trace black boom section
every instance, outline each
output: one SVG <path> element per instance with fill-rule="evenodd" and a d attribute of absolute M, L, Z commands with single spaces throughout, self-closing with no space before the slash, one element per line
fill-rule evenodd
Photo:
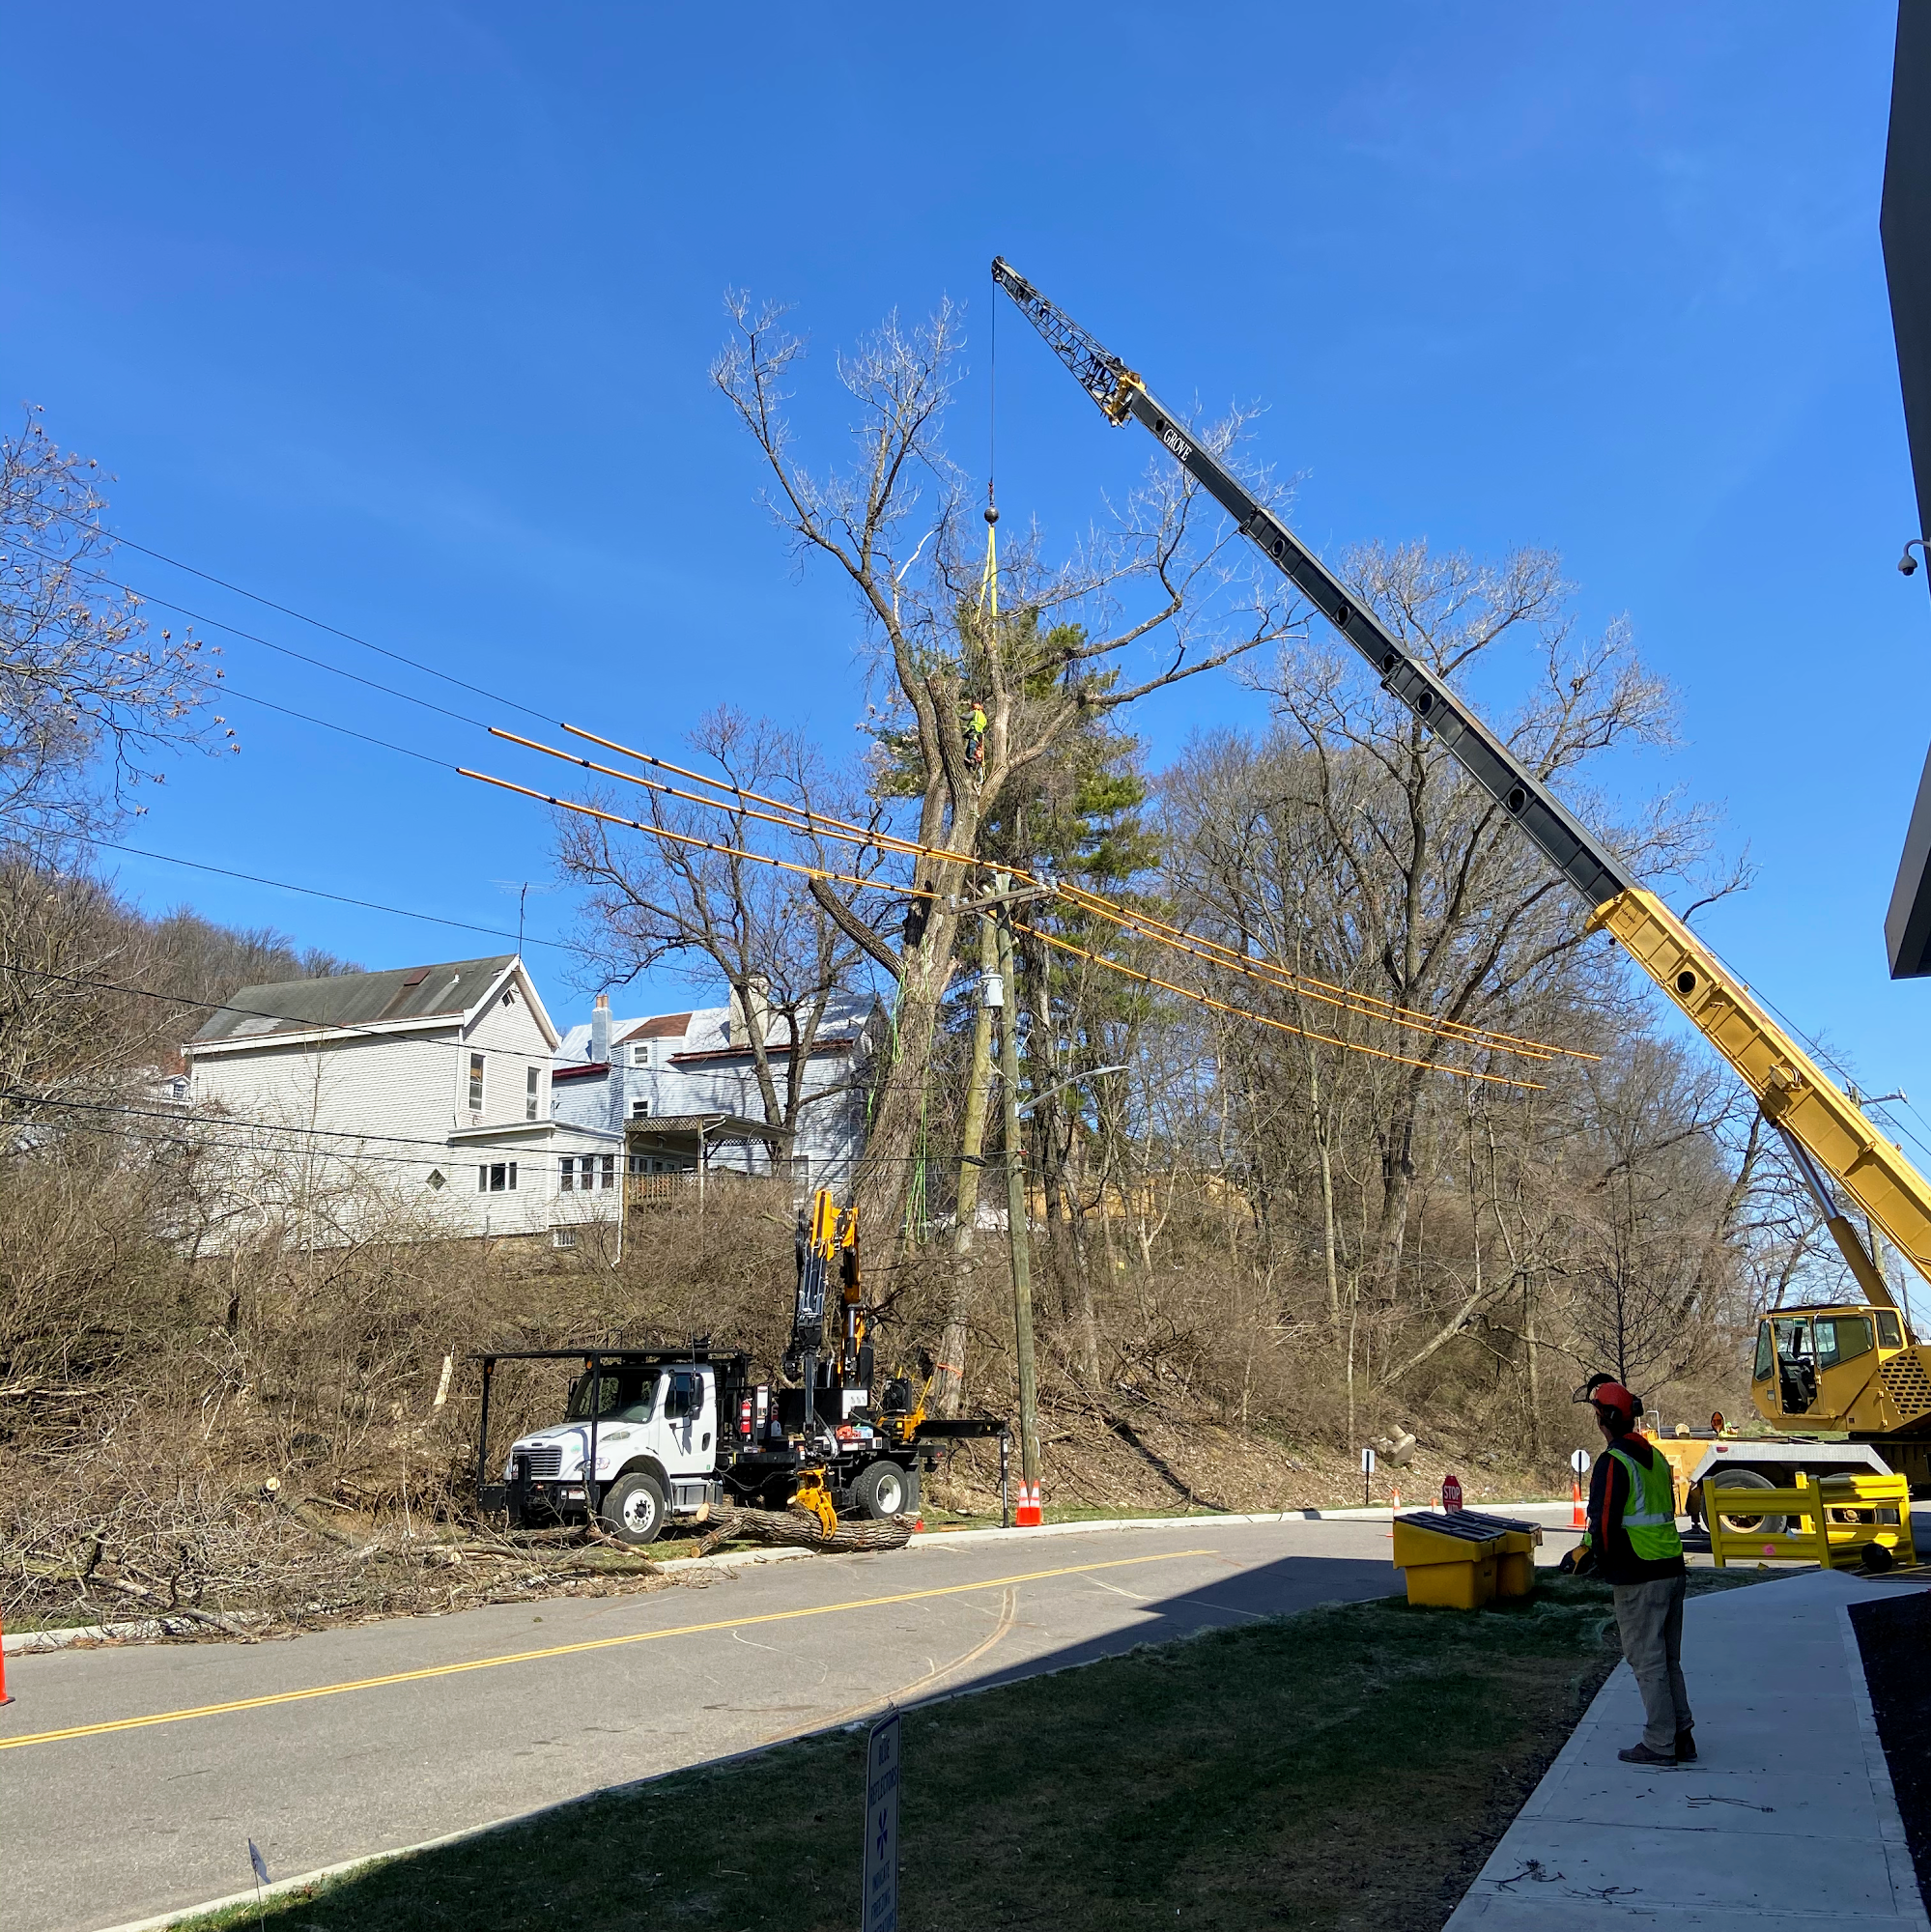
<path fill-rule="evenodd" d="M 1117 423 L 1135 416 L 1182 464 L 1261 551 L 1354 647 L 1381 682 L 1448 750 L 1519 825 L 1593 908 L 1638 883 L 1614 856 L 1598 844 L 1558 801 L 1474 715 L 1462 706 L 1434 671 L 1406 651 L 1319 560 L 1152 397 L 1137 375 L 998 258 L 993 275 L 1103 411 Z"/>

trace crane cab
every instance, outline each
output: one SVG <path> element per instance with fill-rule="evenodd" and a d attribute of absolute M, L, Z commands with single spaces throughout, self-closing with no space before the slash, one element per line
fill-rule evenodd
<path fill-rule="evenodd" d="M 1759 1413 L 1770 1423 L 1865 1437 L 1886 1437 L 1885 1453 L 1893 1467 L 1911 1475 L 1915 1488 L 1931 1482 L 1931 1349 L 1912 1340 L 1897 1310 L 1863 1302 L 1774 1310 L 1760 1321 L 1752 1369 L 1752 1399 Z"/>

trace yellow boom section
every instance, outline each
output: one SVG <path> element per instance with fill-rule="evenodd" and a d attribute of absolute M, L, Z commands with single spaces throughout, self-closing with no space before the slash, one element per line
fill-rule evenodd
<path fill-rule="evenodd" d="M 1852 1201 L 1919 1274 L 1931 1282 L 1931 1184 L 1761 1008 L 1748 990 L 1655 895 L 1637 887 L 1596 907 L 1589 925 L 1609 931 L 1733 1067 L 1755 1095 L 1765 1116 Z M 1895 1307 L 1895 1301 L 1850 1221 L 1824 1202 L 1831 1231 L 1868 1296 L 1881 1307 Z"/>

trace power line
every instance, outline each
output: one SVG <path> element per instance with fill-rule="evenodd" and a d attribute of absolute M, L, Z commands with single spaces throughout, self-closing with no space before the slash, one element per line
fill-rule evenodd
<path fill-rule="evenodd" d="M 298 720 L 431 765 L 438 769 L 454 772 L 457 768 L 450 762 L 347 726 L 253 695 L 224 682 L 220 688 L 219 696 L 237 698 Z"/>
<path fill-rule="evenodd" d="M 1388 1024 L 1409 1028 L 1475 1048 L 1547 1061 L 1559 1055 L 1592 1061 L 1600 1056 L 1420 1013 L 1369 995 L 1310 979 L 1272 962 L 1243 957 L 1215 942 L 1172 927 L 1096 895 L 1057 882 L 1037 881 L 1124 930 L 1131 930 L 1159 945 L 1258 982 Z M 990 862 L 859 827 L 694 774 L 565 723 L 563 729 L 632 756 L 790 815 L 781 819 L 771 811 L 740 807 L 746 814 L 794 833 L 819 833 L 849 844 L 986 868 Z M 586 758 L 492 725 L 492 734 L 580 767 L 713 810 L 730 810 L 725 804 Z M 665 838 L 685 838 L 683 835 L 611 814 L 592 814 Z M 564 809 L 592 810 L 527 788 L 513 787 Z M 1022 880 L 1034 877 L 1019 867 L 1005 867 Z"/>
<path fill-rule="evenodd" d="M 269 1122 L 229 1115 L 203 1115 L 185 1116 L 163 1109 L 144 1109 L 124 1103 L 94 1102 L 9 1091 L 0 1093 L 0 1099 L 19 1107 L 48 1107 L 178 1122 L 185 1125 L 205 1125 L 218 1131 L 225 1128 L 245 1129 L 288 1135 L 432 1148 L 459 1154 L 463 1150 L 448 1140 Z M 546 1122 L 507 1122 L 496 1128 L 467 1130 L 510 1132 L 533 1124 L 547 1124 L 574 1130 L 574 1123 L 553 1121 Z M 256 1150 L 268 1152 L 290 1151 L 270 1148 Z M 354 1158 L 354 1154 L 345 1153 L 329 1157 Z M 312 1150 L 328 1155 L 329 1150 Z"/>
<path fill-rule="evenodd" d="M 398 1032 L 390 1028 L 344 1022 L 326 1022 L 303 1016 L 202 1000 L 185 995 L 162 993 L 89 976 L 65 974 L 0 960 L 0 972 L 22 974 L 47 980 L 88 987 L 215 1012 L 231 1012 L 285 1022 L 308 1035 L 359 1037 L 485 1055 L 526 1064 L 533 1061 L 559 1066 L 577 1066 L 587 1064 L 557 1055 L 492 1047 L 473 1047 L 466 1040 L 431 1039 L 416 1032 Z M 247 1044 L 273 1045 L 287 1037 L 266 1034 L 241 1037 Z M 424 1019 L 460 1027 L 462 1014 L 422 1015 Z M 209 1041 L 206 1046 L 232 1043 L 227 1041 Z"/>
<path fill-rule="evenodd" d="M 397 688 L 348 670 L 344 668 L 213 617 L 174 601 L 140 589 L 104 573 L 38 549 L 33 545 L 14 538 L 14 546 L 143 602 L 156 605 L 183 616 L 337 676 L 480 730 L 489 728 L 483 722 Z M 508 699 L 497 700 L 524 712 L 529 708 Z"/>
<path fill-rule="evenodd" d="M 1241 957 L 1215 942 L 1180 931 L 1095 895 L 1070 889 L 1067 896 L 1122 928 L 1136 931 L 1154 942 L 1243 976 L 1371 1017 L 1407 1026 L 1471 1046 L 1547 1060 L 1556 1054 L 1598 1058 L 1546 1042 L 1535 1042 L 1405 1009 L 1372 996 L 1312 980 L 1269 961 Z M 715 810 L 727 810 L 720 800 L 704 798 L 570 754 L 491 725 L 420 697 L 195 611 L 179 603 L 145 592 L 91 567 L 21 542 L 18 546 L 55 565 L 154 603 L 264 647 L 464 724 L 596 771 Z M 603 812 L 446 763 L 422 753 L 237 690 L 233 695 L 298 720 L 459 774 L 520 792 L 561 809 L 579 811 L 647 834 L 723 855 L 742 858 L 831 882 L 874 888 L 878 882 L 799 865 Z M 787 816 L 778 818 L 763 810 L 749 813 L 791 832 L 816 836 L 821 833 L 868 848 L 976 866 L 986 863 L 972 856 L 927 846 L 762 797 L 730 783 L 678 767 L 566 724 L 562 728 L 719 790 L 774 807 Z M 459 678 L 224 580 L 133 541 L 101 531 L 103 536 L 279 612 L 448 683 L 537 719 L 544 716 L 524 704 Z M 1264 1024 L 1284 1025 L 1248 1013 Z M 1350 1049 L 1371 1052 L 1379 1050 L 1361 1047 Z"/>
<path fill-rule="evenodd" d="M 150 1130 L 79 1122 L 49 1123 L 58 1132 L 82 1132 L 114 1136 L 150 1143 L 157 1139 L 187 1150 L 223 1153 L 285 1156 L 292 1154 L 343 1163 L 397 1165 L 416 1170 L 501 1164 L 495 1160 L 470 1162 L 461 1149 L 448 1150 L 450 1157 L 439 1162 L 427 1156 L 400 1156 L 359 1151 L 340 1151 L 323 1149 L 266 1148 L 255 1142 L 226 1141 L 185 1133 L 157 1134 Z M 515 1154 L 516 1165 L 535 1173 L 551 1171 L 549 1157 Z M 177 1122 L 183 1128 L 197 1125 L 196 1122 Z M 510 1190 L 483 1189 L 479 1192 L 497 1193 Z M 498 1154 L 503 1150 L 484 1150 Z"/>
<path fill-rule="evenodd" d="M 383 904 L 180 857 L 76 833 L 65 835 L 88 845 L 338 903 L 498 938 L 514 937 L 509 931 Z M 525 942 L 572 952 L 594 961 L 601 957 L 592 949 L 565 941 L 536 937 Z"/>
<path fill-rule="evenodd" d="M 1155 987 L 1213 1009 L 1301 1037 L 1402 1065 L 1483 1082 L 1542 1092 L 1540 1083 L 1414 1058 L 1323 1035 L 1241 1009 L 1156 978 L 1084 949 L 1040 929 L 1015 921 L 1014 927 L 1051 946 L 1147 985 Z"/>
<path fill-rule="evenodd" d="M 289 606 L 280 603 L 118 533 L 101 528 L 71 512 L 57 509 L 52 513 L 89 532 L 101 535 L 112 545 L 128 548 L 241 597 L 448 684 L 545 722 L 554 722 L 516 700 L 469 682 Z M 90 567 L 21 543 L 21 547 L 63 568 L 77 570 L 99 577 Z M 151 600 L 171 609 L 182 609 L 156 597 Z M 133 595 L 144 595 L 125 584 L 119 586 Z M 212 622 L 215 620 L 197 617 L 195 621 Z"/>

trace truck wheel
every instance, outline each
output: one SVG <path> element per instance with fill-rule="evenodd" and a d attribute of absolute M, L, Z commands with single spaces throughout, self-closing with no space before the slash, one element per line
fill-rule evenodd
<path fill-rule="evenodd" d="M 639 1470 L 621 1478 L 607 1492 L 599 1512 L 606 1530 L 624 1544 L 635 1546 L 647 1545 L 656 1539 L 664 1526 L 667 1513 L 665 1492 L 654 1477 Z"/>
<path fill-rule="evenodd" d="M 1757 1534 L 1778 1536 L 1787 1533 L 1788 1518 L 1781 1516 L 1757 1516 L 1724 1515 L 1720 1520 L 1724 1528 L 1731 1533 Z M 1746 1468 L 1733 1468 L 1723 1471 L 1723 1486 L 1728 1489 L 1754 1489 L 1770 1490 L 1779 1487 L 1758 1471 Z"/>
<path fill-rule="evenodd" d="M 861 1471 L 850 1488 L 858 1513 L 873 1520 L 890 1520 L 912 1506 L 912 1487 L 905 1470 L 890 1460 L 881 1460 L 868 1465 Z"/>

